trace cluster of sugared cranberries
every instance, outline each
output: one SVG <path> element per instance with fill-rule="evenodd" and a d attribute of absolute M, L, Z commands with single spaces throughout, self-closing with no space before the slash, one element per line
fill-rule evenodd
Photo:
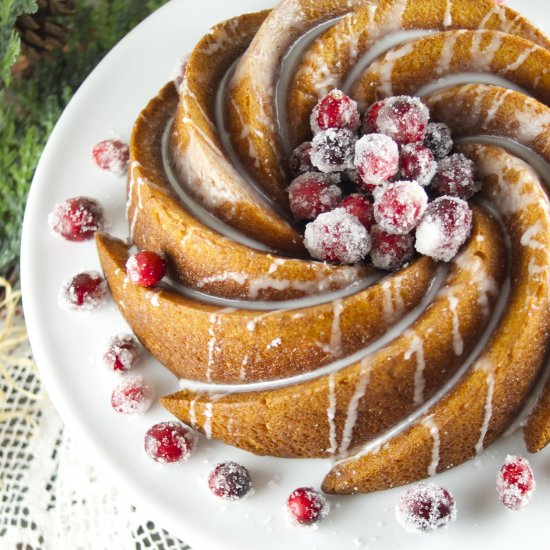
<path fill-rule="evenodd" d="M 481 188 L 476 180 L 473 162 L 461 154 L 450 155 L 453 145 L 450 129 L 445 124 L 429 122 L 429 110 L 418 98 L 406 96 L 391 97 L 374 103 L 366 112 L 362 123 L 356 102 L 338 90 L 333 90 L 317 102 L 310 119 L 313 139 L 298 146 L 291 155 L 291 170 L 295 177 L 288 188 L 290 209 L 297 221 L 307 221 L 304 237 L 305 246 L 314 258 L 335 263 L 350 264 L 369 260 L 375 267 L 386 270 L 397 270 L 410 260 L 416 251 L 440 261 L 450 261 L 469 236 L 472 225 L 472 213 L 466 201 Z"/>
<path fill-rule="evenodd" d="M 528 504 L 534 491 L 535 485 L 534 476 L 531 468 L 527 460 L 521 457 L 508 455 L 505 460 L 497 475 L 497 492 L 502 503 L 508 508 L 515 511 L 519 510 Z"/>

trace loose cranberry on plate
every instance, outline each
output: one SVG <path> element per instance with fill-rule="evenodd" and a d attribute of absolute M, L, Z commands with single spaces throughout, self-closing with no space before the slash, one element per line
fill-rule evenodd
<path fill-rule="evenodd" d="M 338 207 L 343 208 L 349 213 L 356 217 L 368 231 L 375 224 L 373 204 L 367 197 L 361 194 L 355 193 L 357 194 L 352 194 L 346 197 L 339 203 Z"/>
<path fill-rule="evenodd" d="M 329 512 L 329 505 L 324 496 L 313 488 L 309 487 L 302 487 L 293 491 L 288 498 L 287 505 L 289 516 L 292 522 L 304 525 L 311 525 L 325 518 Z"/>
<path fill-rule="evenodd" d="M 463 154 L 454 154 L 445 158 L 439 162 L 431 184 L 432 189 L 439 195 L 448 195 L 457 197 L 465 200 L 470 198 L 481 189 L 481 183 L 475 179 L 475 164 Z"/>
<path fill-rule="evenodd" d="M 124 175 L 127 170 L 129 158 L 129 148 L 125 143 L 119 140 L 107 139 L 96 144 L 92 149 L 92 157 L 97 167 L 103 170 L 111 173 L 115 175 Z"/>
<path fill-rule="evenodd" d="M 295 148 L 290 157 L 290 166 L 292 173 L 296 176 L 307 172 L 316 171 L 311 161 L 312 142 L 305 142 Z"/>
<path fill-rule="evenodd" d="M 318 101 L 312 112 L 310 119 L 311 128 L 314 134 L 330 128 L 344 129 L 349 130 L 354 133 L 358 130 L 360 122 L 360 117 L 356 102 L 339 90 L 334 89 Z"/>
<path fill-rule="evenodd" d="M 102 361 L 105 367 L 109 370 L 120 373 L 126 372 L 135 366 L 139 361 L 141 353 L 141 347 L 136 338 L 131 334 L 119 334 L 110 338 L 105 350 L 102 354 Z"/>
<path fill-rule="evenodd" d="M 98 308 L 102 306 L 106 298 L 108 290 L 106 282 L 97 271 L 90 271 L 77 274 L 63 283 L 58 296 L 58 303 L 62 309 L 73 311 L 90 311 Z"/>
<path fill-rule="evenodd" d="M 439 197 L 429 204 L 416 230 L 416 238 L 415 247 L 418 252 L 439 261 L 448 262 L 455 257 L 459 249 L 469 236 L 472 228 L 473 216 L 467 202 L 455 197 Z"/>
<path fill-rule="evenodd" d="M 325 261 L 347 264 L 354 264 L 364 259 L 370 250 L 371 240 L 368 231 L 356 217 L 350 214 L 343 208 L 338 208 L 330 212 L 319 215 L 314 221 L 307 224 L 304 236 L 304 243 L 313 258 Z"/>
<path fill-rule="evenodd" d="M 401 147 L 401 174 L 404 179 L 416 181 L 424 187 L 429 185 L 436 172 L 437 164 L 432 153 L 429 149 L 418 144 L 407 144 Z"/>
<path fill-rule="evenodd" d="M 217 465 L 210 474 L 208 480 L 209 487 L 213 494 L 227 500 L 238 500 L 247 494 L 252 487 L 251 477 L 247 469 L 238 463 L 229 461 Z"/>
<path fill-rule="evenodd" d="M 376 268 L 391 271 L 397 270 L 412 258 L 414 251 L 414 240 L 413 236 L 408 234 L 402 235 L 391 234 L 385 231 L 379 225 L 374 225 L 370 232 L 372 242 L 372 246 L 370 256 L 372 263 Z"/>
<path fill-rule="evenodd" d="M 125 377 L 114 389 L 111 396 L 111 405 L 114 411 L 123 414 L 141 414 L 147 411 L 153 403 L 154 397 L 154 389 L 153 385 L 141 376 Z"/>
<path fill-rule="evenodd" d="M 362 183 L 377 185 L 385 182 L 389 180 L 398 172 L 399 166 L 399 153 L 397 144 L 389 137 L 382 134 L 371 134 L 361 137 L 357 142 L 355 148 L 355 158 L 354 163 L 360 176 Z"/>
<path fill-rule="evenodd" d="M 48 222 L 51 229 L 57 234 L 71 241 L 83 241 L 93 238 L 95 232 L 103 229 L 104 219 L 103 210 L 100 204 L 92 198 L 86 197 L 75 197 L 56 204 L 48 217 Z"/>
<path fill-rule="evenodd" d="M 185 462 L 194 451 L 196 447 L 197 438 L 195 434 L 190 428 L 179 422 L 175 421 L 168 421 L 159 423 L 154 425 L 146 432 L 144 440 L 144 448 L 147 455 L 155 461 L 161 463 L 168 463 Z"/>
<path fill-rule="evenodd" d="M 521 457 L 508 455 L 505 460 L 497 475 L 497 492 L 502 503 L 511 510 L 517 511 L 524 507 L 529 503 L 535 488 L 535 482 L 533 473 L 528 461 Z"/>
<path fill-rule="evenodd" d="M 430 483 L 431 484 L 420 484 L 412 487 L 405 492 L 401 497 L 396 507 L 396 518 L 407 531 L 413 533 L 420 533 L 431 532 L 435 530 L 446 526 L 456 519 L 456 506 L 453 497 L 446 489 Z"/>
<path fill-rule="evenodd" d="M 414 143 L 421 143 L 424 139 L 429 119 L 429 110 L 418 98 L 407 96 L 395 96 L 383 100 L 383 104 L 380 108 L 376 117 L 376 123 L 377 131 L 390 137 L 399 144 Z"/>
<path fill-rule="evenodd" d="M 316 134 L 313 139 L 312 144 L 311 159 L 313 166 L 322 172 L 328 173 L 333 172 L 341 172 L 354 167 L 353 163 L 356 139 L 355 135 L 350 130 L 329 128 Z"/>
<path fill-rule="evenodd" d="M 423 141 L 424 146 L 431 150 L 436 159 L 442 159 L 448 155 L 451 151 L 453 146 L 453 142 L 450 128 L 445 123 L 429 123 L 426 129 L 426 133 Z"/>
<path fill-rule="evenodd" d="M 318 172 L 306 172 L 293 180 L 287 189 L 289 196 L 289 203 L 290 209 L 294 216 L 298 220 L 312 220 L 320 214 L 331 210 L 336 207 L 342 195 L 342 191 L 338 185 L 339 177 L 337 174 L 326 174 Z"/>
<path fill-rule="evenodd" d="M 165 259 L 154 252 L 145 250 L 130 256 L 126 263 L 126 270 L 131 282 L 140 286 L 149 287 L 158 283 L 165 276 L 167 269 L 167 264 Z"/>

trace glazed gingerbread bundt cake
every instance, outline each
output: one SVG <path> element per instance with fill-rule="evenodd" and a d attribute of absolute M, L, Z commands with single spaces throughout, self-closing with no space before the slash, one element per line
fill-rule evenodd
<path fill-rule="evenodd" d="M 331 457 L 336 461 L 322 484 L 328 493 L 370 492 L 419 480 L 466 461 L 497 439 L 517 416 L 542 373 L 550 342 L 550 205 L 538 168 L 550 161 L 550 41 L 526 19 L 492 0 L 282 0 L 270 11 L 240 16 L 216 25 L 192 51 L 181 86 L 169 82 L 139 115 L 131 138 L 127 209 L 131 243 L 98 233 L 96 240 L 103 270 L 120 311 L 145 347 L 180 379 L 181 390 L 161 399 L 166 409 L 207 436 L 258 454 L 286 457 Z M 166 256 L 171 278 L 150 288 L 131 283 L 125 268 L 133 245 Z M 545 388 L 524 429 L 528 450 L 537 452 L 550 441 L 550 388 Z M 390 217 L 382 198 L 403 189 L 415 189 Z M 325 236 L 336 227 L 341 242 L 327 246 Z M 399 262 L 383 253 L 394 246 L 401 254 Z M 357 209 L 366 204 L 372 218 L 363 221 Z M 401 224 L 409 211 L 414 223 Z M 440 239 L 459 234 L 450 244 Z"/>

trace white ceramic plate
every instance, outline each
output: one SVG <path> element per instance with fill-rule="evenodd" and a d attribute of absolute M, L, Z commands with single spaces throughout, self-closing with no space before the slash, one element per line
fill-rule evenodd
<path fill-rule="evenodd" d="M 204 0 L 198 3 L 190 0 L 175 0 L 159 10 L 128 35 L 105 58 L 76 93 L 53 132 L 42 157 L 30 193 L 24 226 L 22 253 L 22 279 L 26 319 L 35 357 L 48 391 L 68 428 L 91 450 L 116 483 L 159 524 L 198 550 L 278 550 L 286 548 L 326 550 L 364 548 L 452 549 L 479 548 L 487 544 L 504 549 L 547 546 L 548 503 L 550 499 L 550 449 L 530 458 L 539 483 L 532 503 L 524 512 L 511 513 L 499 504 L 495 491 L 495 473 L 507 453 L 526 454 L 519 434 L 503 439 L 475 460 L 434 478 L 454 494 L 459 510 L 458 519 L 449 529 L 429 536 L 406 534 L 394 517 L 394 506 L 403 489 L 396 489 L 377 494 L 329 499 L 334 510 L 316 530 L 289 526 L 282 509 L 289 493 L 298 486 L 317 486 L 329 468 L 329 461 L 262 458 L 201 438 L 198 452 L 184 465 L 162 467 L 147 460 L 142 448 L 145 429 L 169 416 L 157 403 L 144 417 L 129 419 L 113 413 L 108 401 L 115 379 L 96 364 L 94 358 L 97 348 L 108 336 L 128 329 L 114 304 L 88 315 L 66 313 L 57 306 L 57 293 L 62 281 L 80 270 L 100 269 L 93 242 L 74 244 L 55 237 L 47 227 L 47 216 L 56 201 L 83 194 L 98 198 L 105 207 L 113 235 L 126 236 L 124 181 L 101 173 L 90 162 L 90 147 L 101 139 L 117 136 L 128 141 L 135 116 L 168 79 L 178 57 L 188 51 L 212 25 L 228 17 L 269 7 L 272 0 Z M 230 459 L 246 465 L 252 473 L 256 494 L 240 502 L 226 504 L 210 495 L 204 479 L 215 462 Z M 177 390 L 177 380 L 150 357 L 138 369 L 155 383 L 158 396 Z M 550 33 L 550 17 L 545 0 L 516 0 L 509 3 Z"/>

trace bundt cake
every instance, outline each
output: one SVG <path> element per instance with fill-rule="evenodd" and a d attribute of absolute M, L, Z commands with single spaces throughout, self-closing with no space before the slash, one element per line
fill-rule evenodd
<path fill-rule="evenodd" d="M 270 11 L 240 16 L 216 25 L 192 51 L 181 86 L 168 83 L 137 118 L 131 138 L 127 209 L 130 243 L 102 233 L 96 235 L 98 254 L 113 297 L 133 331 L 156 358 L 180 379 L 180 390 L 160 400 L 169 412 L 210 437 L 258 454 L 285 457 L 330 457 L 335 461 L 323 484 L 324 492 L 344 494 L 376 491 L 426 478 L 472 458 L 504 433 L 541 377 L 550 342 L 550 204 L 537 167 L 550 163 L 550 41 L 531 22 L 493 0 L 282 0 Z M 357 231 L 358 211 L 315 202 L 315 222 L 328 215 L 343 225 L 319 225 L 321 241 L 335 227 L 353 239 L 360 233 L 370 246 L 409 246 L 397 269 L 381 270 L 381 262 L 343 262 L 318 255 L 308 241 L 313 231 L 300 220 L 288 190 L 296 171 L 289 158 L 296 147 L 315 148 L 322 138 L 330 144 L 322 161 L 307 157 L 304 189 L 339 185 L 354 206 L 374 195 L 373 220 Z M 427 152 L 432 168 L 419 167 L 427 182 L 439 177 L 438 189 L 412 182 L 421 200 L 414 214 L 416 231 L 385 228 L 380 189 L 397 188 L 400 176 L 415 172 L 403 160 L 403 151 L 422 147 L 428 114 L 431 122 L 445 125 L 455 139 L 451 171 L 476 166 L 472 191 L 451 184 L 442 167 L 450 150 Z M 463 224 L 462 238 L 448 256 L 412 254 L 414 239 L 427 241 L 417 251 L 438 249 L 438 235 L 429 216 L 430 206 L 442 199 L 463 205 L 471 198 L 471 221 L 445 214 L 442 232 Z M 394 140 L 395 157 L 383 157 L 380 169 L 396 164 L 384 179 L 367 179 L 360 164 L 338 157 L 347 139 L 355 145 L 359 126 L 373 138 L 362 154 Z M 125 267 L 134 245 L 166 256 L 171 277 L 149 288 L 131 283 Z M 426 111 L 420 140 L 390 139 L 376 124 L 393 95 L 399 97 L 402 120 L 409 120 L 411 103 Z M 550 441 L 550 386 L 548 382 L 524 429 L 528 451 L 537 452 Z M 312 139 L 311 113 L 326 97 L 358 104 L 364 118 L 344 116 L 340 127 L 331 126 L 337 116 L 332 110 Z M 362 199 L 350 190 L 359 184 Z M 400 212 L 417 205 L 399 204 Z"/>

